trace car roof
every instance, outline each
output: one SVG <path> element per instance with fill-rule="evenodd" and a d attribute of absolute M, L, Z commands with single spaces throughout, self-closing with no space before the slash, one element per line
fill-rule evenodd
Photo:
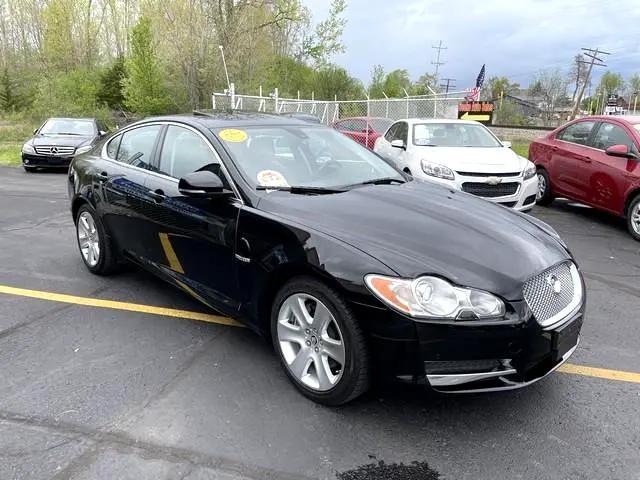
<path fill-rule="evenodd" d="M 173 121 L 177 122 L 195 124 L 208 129 L 213 129 L 229 127 L 268 126 L 289 126 L 296 125 L 309 127 L 313 125 L 308 122 L 291 117 L 278 116 L 274 114 L 241 112 L 222 112 L 208 113 L 198 112 L 191 114 L 175 115 L 152 117 L 146 118 L 138 123 L 145 123 L 151 121 Z"/>
<path fill-rule="evenodd" d="M 419 118 L 415 117 L 413 118 L 409 118 L 398 120 L 403 121 L 410 123 L 435 123 L 439 124 L 443 123 L 462 124 L 478 124 L 480 123 L 472 120 L 449 119 L 427 118 Z"/>
<path fill-rule="evenodd" d="M 594 116 L 590 116 L 582 117 L 577 120 L 596 120 L 600 121 L 609 120 L 618 120 L 623 121 L 630 124 L 640 124 L 640 116 L 636 115 L 596 115 Z"/>
<path fill-rule="evenodd" d="M 96 118 L 88 117 L 51 117 L 47 119 L 47 121 L 52 120 L 81 120 L 92 121 L 96 121 Z"/>

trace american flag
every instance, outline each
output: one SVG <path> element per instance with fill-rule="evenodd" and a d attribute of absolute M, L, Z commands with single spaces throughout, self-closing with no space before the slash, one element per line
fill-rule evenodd
<path fill-rule="evenodd" d="M 477 77 L 476 82 L 476 86 L 470 89 L 470 94 L 466 98 L 466 100 L 471 101 L 478 101 L 481 88 L 484 82 L 485 76 L 485 65 L 484 63 Z"/>

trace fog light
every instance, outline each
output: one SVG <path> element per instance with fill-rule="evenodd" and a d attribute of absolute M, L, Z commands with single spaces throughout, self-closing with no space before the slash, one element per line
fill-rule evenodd
<path fill-rule="evenodd" d="M 29 159 L 25 159 L 24 162 L 25 164 L 29 164 L 30 162 L 30 160 Z"/>

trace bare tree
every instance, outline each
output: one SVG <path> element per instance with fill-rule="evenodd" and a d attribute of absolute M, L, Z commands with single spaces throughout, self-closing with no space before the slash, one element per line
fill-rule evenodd
<path fill-rule="evenodd" d="M 556 110 L 557 106 L 567 103 L 566 92 L 567 84 L 559 69 L 552 70 L 542 70 L 535 78 L 529 90 L 531 95 L 540 97 L 539 107 L 541 108 L 543 121 L 545 125 L 549 125 L 553 119 L 557 117 Z"/>

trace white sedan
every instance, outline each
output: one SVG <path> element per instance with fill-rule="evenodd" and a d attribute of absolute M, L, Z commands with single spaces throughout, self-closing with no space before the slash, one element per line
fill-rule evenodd
<path fill-rule="evenodd" d="M 538 189 L 535 164 L 515 153 L 508 142 L 502 142 L 486 127 L 478 122 L 461 120 L 417 119 L 403 119 L 392 124 L 385 134 L 376 140 L 374 151 L 415 177 L 443 184 L 521 211 L 529 210 L 534 206 Z"/>

